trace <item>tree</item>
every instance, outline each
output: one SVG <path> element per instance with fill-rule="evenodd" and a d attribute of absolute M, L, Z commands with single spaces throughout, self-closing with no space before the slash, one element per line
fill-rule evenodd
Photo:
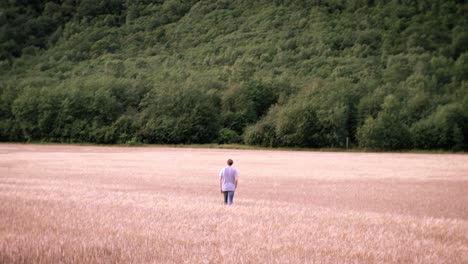
<path fill-rule="evenodd" d="M 402 122 L 400 115 L 401 104 L 392 94 L 386 97 L 382 107 L 382 111 L 378 114 L 377 118 L 368 117 L 362 126 L 358 128 L 357 136 L 360 146 L 365 148 L 386 150 L 393 149 L 402 149 L 411 147 L 411 137 L 407 125 Z"/>
<path fill-rule="evenodd" d="M 272 86 L 261 81 L 257 80 L 252 80 L 247 82 L 246 86 L 248 97 L 253 103 L 254 110 L 256 115 L 257 119 L 264 115 L 268 111 L 269 107 L 275 103 L 278 99 L 278 95 L 273 92 Z"/>
<path fill-rule="evenodd" d="M 143 111 L 141 116 L 142 120 L 139 124 L 141 128 L 139 135 L 143 140 L 152 143 L 169 143 L 173 144 L 192 143 L 208 143 L 217 138 L 220 127 L 219 116 L 219 99 L 214 95 L 207 94 L 195 87 L 176 87 L 172 86 L 153 90 L 142 102 Z"/>
<path fill-rule="evenodd" d="M 239 134 L 243 133 L 246 126 L 256 121 L 256 115 L 254 103 L 252 101 L 249 97 L 246 87 L 240 86 L 232 86 L 224 92 L 221 98 L 221 113 L 222 123 L 223 127 L 230 129 L 234 131 Z"/>
<path fill-rule="evenodd" d="M 460 104 L 453 103 L 438 107 L 432 114 L 427 117 L 416 122 L 411 128 L 411 132 L 415 147 L 423 149 L 461 149 L 466 148 L 466 144 L 467 140 L 466 135 L 466 122 L 468 119 L 467 113 Z"/>

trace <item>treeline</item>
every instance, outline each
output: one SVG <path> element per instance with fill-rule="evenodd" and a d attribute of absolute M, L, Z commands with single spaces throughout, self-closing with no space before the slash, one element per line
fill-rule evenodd
<path fill-rule="evenodd" d="M 0 2 L 0 141 L 31 141 L 113 143 L 135 144 L 142 143 L 183 144 L 198 143 L 238 143 L 275 147 L 343 148 L 348 140 L 353 147 L 387 150 L 402 149 L 427 149 L 468 150 L 468 5 L 463 1 L 345 1 L 333 0 L 311 1 L 213 1 L 148 0 L 130 1 L 115 0 L 91 1 L 36 1 L 18 0 Z"/>

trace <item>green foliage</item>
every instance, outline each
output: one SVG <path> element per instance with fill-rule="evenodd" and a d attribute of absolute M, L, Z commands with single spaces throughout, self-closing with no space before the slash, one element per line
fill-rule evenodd
<path fill-rule="evenodd" d="M 382 110 L 375 119 L 371 117 L 367 118 L 363 125 L 357 130 L 357 135 L 360 145 L 365 148 L 389 150 L 387 149 L 402 149 L 411 147 L 411 137 L 407 126 L 403 123 L 400 112 L 402 108 L 401 105 L 393 95 L 390 95 L 385 98 L 382 108 Z"/>
<path fill-rule="evenodd" d="M 4 1 L 0 6 L 0 60 L 11 60 L 15 57 L 21 56 L 23 48 L 29 47 L 46 48 L 50 35 L 56 31 L 60 26 L 69 21 L 71 13 L 73 13 L 76 7 L 74 3 L 70 1 L 60 1 L 60 6 L 57 2 L 33 1 Z"/>
<path fill-rule="evenodd" d="M 77 15 L 83 17 L 95 17 L 100 15 L 109 14 L 120 14 L 124 11 L 125 0 L 103 0 L 99 1 L 89 0 L 81 0 L 77 9 Z"/>
<path fill-rule="evenodd" d="M 256 116 L 255 107 L 253 101 L 249 97 L 248 91 L 245 87 L 237 86 L 233 86 L 223 93 L 221 100 L 221 116 L 223 127 L 227 128 L 236 132 L 237 133 L 242 133 L 244 129 L 247 125 L 252 123 L 256 121 Z"/>
<path fill-rule="evenodd" d="M 149 143 L 208 143 L 217 138 L 219 129 L 219 100 L 216 96 L 205 93 L 195 87 L 186 87 L 172 86 L 170 87 L 153 89 L 142 101 L 141 105 L 144 110 L 138 122 L 141 129 L 138 134 L 142 141 Z"/>
<path fill-rule="evenodd" d="M 229 144 L 240 143 L 242 142 L 242 138 L 234 131 L 230 129 L 226 128 L 222 128 L 219 132 L 217 143 L 222 144 Z"/>
<path fill-rule="evenodd" d="M 401 149 L 410 148 L 466 150 L 468 146 L 468 107 L 467 84 L 468 60 L 467 3 L 463 1 L 343 1 L 336 0 L 304 1 L 279 0 L 251 2 L 247 1 L 115 0 L 91 1 L 58 0 L 54 1 L 0 1 L 0 141 L 41 141 L 139 144 L 144 143 L 240 143 L 276 147 L 344 147 L 348 137 L 355 146 L 373 149 Z"/>
<path fill-rule="evenodd" d="M 341 80 L 336 82 L 319 82 L 309 89 L 305 89 L 291 99 L 283 105 L 278 105 L 271 110 L 265 118 L 249 129 L 245 139 L 247 143 L 257 144 L 267 146 L 312 147 L 324 147 L 328 146 L 337 147 L 344 146 L 348 132 L 348 120 L 350 116 L 349 110 L 351 106 L 344 95 L 348 94 L 350 99 L 352 97 L 351 84 Z M 335 92 L 329 93 L 322 92 L 329 89 Z M 345 88 L 348 92 L 339 90 Z"/>
<path fill-rule="evenodd" d="M 465 52 L 459 57 L 455 63 L 454 74 L 455 78 L 460 81 L 467 81 L 468 79 L 468 73 L 467 75 L 468 69 L 468 52 Z"/>
<path fill-rule="evenodd" d="M 246 144 L 270 147 L 277 147 L 278 145 L 276 133 L 274 125 L 274 120 L 272 120 L 276 114 L 275 108 L 273 108 L 270 113 L 270 114 L 265 117 L 259 121 L 254 125 L 247 127 L 244 136 L 244 141 Z"/>
<path fill-rule="evenodd" d="M 246 85 L 247 92 L 248 94 L 248 98 L 252 101 L 254 110 L 257 118 L 258 118 L 264 115 L 272 104 L 273 104 L 277 101 L 278 97 L 274 92 L 271 86 L 260 81 L 249 81 Z"/>
<path fill-rule="evenodd" d="M 422 149 L 451 149 L 458 150 L 466 148 L 466 135 L 467 137 L 466 128 L 468 119 L 468 115 L 466 113 L 466 105 L 463 110 L 463 106 L 458 104 L 449 104 L 438 108 L 432 114 L 416 123 L 411 127 L 411 131 L 415 147 Z"/>

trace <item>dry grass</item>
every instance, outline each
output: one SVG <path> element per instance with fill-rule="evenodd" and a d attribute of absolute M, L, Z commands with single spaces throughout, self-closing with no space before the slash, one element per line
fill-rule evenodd
<path fill-rule="evenodd" d="M 0 149 L 0 263 L 275 263 L 468 263 L 468 155 L 338 153 L 286 152 L 242 150 L 45 146 L 1 144 Z M 228 157 L 233 158 L 241 176 L 234 207 L 225 207 L 218 191 L 217 173 Z"/>

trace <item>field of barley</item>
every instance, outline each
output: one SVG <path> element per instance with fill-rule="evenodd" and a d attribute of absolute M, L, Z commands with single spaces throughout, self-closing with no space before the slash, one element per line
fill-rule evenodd
<path fill-rule="evenodd" d="M 468 154 L 416 154 L 350 153 L 138 147 L 118 147 L 0 144 L 0 263 L 468 263 Z M 240 175 L 233 206 L 225 206 L 219 190 L 218 172 L 231 157 Z"/>

